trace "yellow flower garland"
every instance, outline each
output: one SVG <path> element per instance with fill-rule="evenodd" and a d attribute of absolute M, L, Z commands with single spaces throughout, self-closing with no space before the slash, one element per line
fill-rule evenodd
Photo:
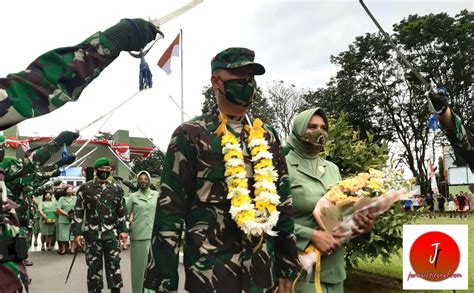
<path fill-rule="evenodd" d="M 230 199 L 231 203 L 230 213 L 233 219 L 242 231 L 251 236 L 276 235 L 272 228 L 278 223 L 279 213 L 276 208 L 280 201 L 275 183 L 278 179 L 278 175 L 274 168 L 272 161 L 272 154 L 268 151 L 269 147 L 267 142 L 264 137 L 265 131 L 261 119 L 256 119 L 252 127 L 246 125 L 245 129 L 249 134 L 247 141 L 251 154 L 251 160 L 253 164 L 255 184 L 255 197 L 251 199 L 246 173 L 242 150 L 239 139 L 231 133 L 227 131 L 227 118 L 222 112 L 219 116 L 220 125 L 215 132 L 216 135 L 221 136 L 221 141 L 222 151 L 224 155 L 226 181 L 228 189 L 227 199 Z"/>

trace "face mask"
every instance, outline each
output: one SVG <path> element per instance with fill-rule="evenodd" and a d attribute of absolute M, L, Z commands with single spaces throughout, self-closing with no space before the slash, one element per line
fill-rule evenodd
<path fill-rule="evenodd" d="M 223 95 L 232 103 L 240 106 L 247 107 L 250 105 L 255 95 L 257 86 L 256 81 L 252 78 L 245 78 L 241 79 L 235 79 L 231 80 L 223 81 L 225 93 L 218 91 Z"/>
<path fill-rule="evenodd" d="M 307 145 L 312 152 L 318 153 L 322 151 L 324 147 L 328 140 L 328 134 L 325 130 L 319 129 L 316 130 L 308 132 L 303 135 L 303 140 Z"/>
<path fill-rule="evenodd" d="M 140 182 L 139 184 L 139 188 L 143 190 L 144 190 L 148 189 L 149 185 L 149 183 L 147 182 Z"/>
<path fill-rule="evenodd" d="M 66 192 L 67 197 L 68 196 L 71 196 L 75 193 L 73 192 Z"/>
<path fill-rule="evenodd" d="M 99 179 L 103 180 L 106 180 L 110 175 L 110 171 L 103 171 L 98 170 L 96 171 L 96 175 Z"/>

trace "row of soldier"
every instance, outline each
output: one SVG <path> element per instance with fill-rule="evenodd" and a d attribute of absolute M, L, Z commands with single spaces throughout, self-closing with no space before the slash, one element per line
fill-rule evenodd
<path fill-rule="evenodd" d="M 229 48 L 217 54 L 211 61 L 211 83 L 216 95 L 216 106 L 213 110 L 180 125 L 173 134 L 166 154 L 159 195 L 154 212 L 151 240 L 137 245 L 148 260 L 137 280 L 147 289 L 171 293 L 178 290 L 178 256 L 184 235 L 185 289 L 191 292 L 259 292 L 274 290 L 289 292 L 294 281 L 298 292 L 311 292 L 320 287 L 325 292 L 342 292 L 345 277 L 344 250 L 336 233 L 322 230 L 310 212 L 329 186 L 341 179 L 338 166 L 318 156 L 328 139 L 328 120 L 322 108 L 305 110 L 297 116 L 287 143 L 290 152 L 284 158 L 278 136 L 272 127 L 246 115 L 257 88 L 254 76 L 265 74 L 265 68 L 254 61 L 254 52 L 244 48 Z M 27 70 L 0 80 L 1 110 L 1 126 L 5 128 L 30 117 L 45 114 L 69 101 L 77 99 L 84 88 L 123 51 L 139 50 L 155 38 L 158 30 L 152 23 L 139 19 L 127 19 L 103 32 L 96 33 L 80 45 L 53 50 L 39 57 Z M 111 172 L 110 159 L 103 158 L 95 162 L 95 178 L 79 187 L 71 230 L 77 246 L 85 247 L 88 267 L 88 292 L 102 291 L 102 260 L 106 262 L 106 275 L 109 288 L 116 293 L 123 286 L 119 267 L 119 241 L 127 242 L 129 230 L 126 224 L 127 211 L 122 189 L 108 178 Z M 4 160 L 3 194 L 9 191 L 13 200 L 2 198 L 2 243 L 21 242 L 21 236 L 15 216 L 16 202 L 29 201 L 28 190 L 37 188 L 34 178 L 44 178 L 44 173 L 54 171 L 67 160 L 44 166 L 46 162 L 63 144 L 70 145 L 78 133 L 64 132 L 45 147 L 31 151 L 21 160 Z M 470 166 L 474 166 L 474 139 L 451 109 L 445 92 L 439 91 L 429 97 L 454 149 Z M 20 249 L 0 265 L 0 292 L 14 292 L 22 287 L 12 279 L 19 277 L 25 286 L 28 281 L 21 261 L 25 254 Z M 306 286 L 304 279 L 315 280 L 315 271 L 307 279 L 304 271 L 296 283 L 300 270 L 298 255 L 311 245 L 322 254 L 318 285 Z M 356 220 L 355 235 L 361 235 L 372 230 L 374 218 L 360 215 Z M 243 204 L 229 199 L 247 195 L 253 203 L 257 195 L 264 199 L 258 204 Z M 64 68 L 61 78 L 51 76 L 50 67 Z M 277 220 L 261 216 L 261 223 L 254 219 L 261 214 L 276 216 Z M 222 153 L 235 154 L 234 161 Z M 232 209 L 239 216 L 232 216 Z M 265 230 L 254 229 L 265 226 Z M 271 182 L 261 183 L 269 178 Z"/>

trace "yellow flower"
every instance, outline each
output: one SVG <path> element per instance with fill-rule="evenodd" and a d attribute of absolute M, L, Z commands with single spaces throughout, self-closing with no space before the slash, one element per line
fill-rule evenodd
<path fill-rule="evenodd" d="M 237 174 L 243 172 L 245 172 L 245 167 L 242 165 L 238 165 L 240 166 L 228 166 L 225 170 L 225 176 L 229 176 Z"/>
<path fill-rule="evenodd" d="M 236 215 L 236 221 L 239 226 L 242 226 L 242 224 L 248 221 L 254 221 L 255 219 L 255 214 L 254 210 L 246 210 L 242 211 Z"/>
<path fill-rule="evenodd" d="M 234 215 L 234 220 L 241 229 L 245 231 L 249 231 L 249 227 L 262 224 L 267 224 L 269 220 L 269 213 L 273 212 L 276 211 L 276 206 L 267 201 L 261 200 L 256 201 L 247 194 L 249 191 L 247 178 L 239 178 L 234 176 L 245 172 L 245 166 L 243 160 L 242 147 L 241 149 L 239 138 L 234 136 L 232 133 L 227 132 L 227 117 L 223 114 L 219 114 L 219 120 L 220 124 L 214 133 L 221 138 L 221 146 L 232 144 L 231 148 L 226 148 L 224 154 L 226 183 L 228 190 L 228 196 L 231 197 L 231 205 L 235 208 L 239 207 L 242 209 L 243 204 L 255 202 L 255 207 L 242 210 Z M 252 127 L 246 125 L 244 129 L 248 134 L 248 143 L 254 145 L 250 152 L 253 159 L 260 154 L 267 151 L 265 144 L 255 144 L 254 139 L 265 139 L 263 135 L 267 132 L 263 127 L 263 123 L 260 119 L 256 119 Z M 254 175 L 255 182 L 274 182 L 275 180 L 273 172 L 275 172 L 272 160 L 265 159 L 261 159 L 257 161 L 253 161 Z M 268 192 L 278 197 L 276 188 L 269 189 L 260 187 L 255 190 L 255 196 L 263 192 Z M 271 172 L 263 174 L 257 174 L 256 170 L 268 167 Z M 235 158 L 241 160 L 237 166 L 228 164 L 229 160 Z M 272 227 L 265 226 L 263 233 L 268 232 Z M 257 221 L 255 216 L 258 209 L 260 211 Z M 246 190 L 245 192 L 237 191 L 237 188 Z M 258 230 L 260 234 L 262 230 Z"/>
<path fill-rule="evenodd" d="M 255 165 L 255 169 L 261 169 L 267 167 L 271 167 L 272 165 L 272 161 L 268 159 L 262 159 Z"/>
<path fill-rule="evenodd" d="M 267 210 L 270 214 L 271 213 L 276 211 L 276 206 L 272 204 L 271 204 L 267 206 Z"/>
<path fill-rule="evenodd" d="M 243 156 L 242 152 L 241 152 L 237 150 L 229 150 L 224 156 L 224 161 L 227 161 L 232 158 L 237 158 L 241 160 L 243 160 Z"/>
<path fill-rule="evenodd" d="M 342 191 L 338 186 L 336 186 L 332 188 L 325 194 L 326 198 L 332 202 L 336 203 L 341 200 L 347 198 L 347 195 L 344 193 Z"/>
<path fill-rule="evenodd" d="M 263 152 L 266 151 L 266 147 L 263 145 L 257 145 L 259 146 L 255 146 L 251 151 L 251 155 L 254 156 L 256 156 L 259 152 Z"/>
<path fill-rule="evenodd" d="M 242 204 L 251 202 L 251 200 L 249 196 L 247 195 L 243 195 L 241 196 L 234 196 L 231 200 L 232 207 L 233 206 L 240 207 Z"/>
<path fill-rule="evenodd" d="M 371 168 L 370 167 L 369 172 L 370 176 L 372 177 L 383 178 L 384 176 L 384 172 Z"/>
<path fill-rule="evenodd" d="M 255 180 L 259 182 L 266 180 L 267 181 L 273 182 L 273 176 L 269 174 L 256 174 L 255 176 Z"/>
<path fill-rule="evenodd" d="M 259 200 L 257 200 L 255 205 L 257 209 L 261 211 L 265 211 L 267 208 L 269 204 L 267 201 Z"/>
<path fill-rule="evenodd" d="M 233 144 L 235 144 L 234 145 L 239 143 L 238 139 L 233 135 L 233 134 L 229 133 L 226 135 L 222 136 L 221 145 L 223 146 L 228 143 Z"/>
<path fill-rule="evenodd" d="M 379 178 L 371 178 L 367 183 L 367 188 L 371 189 L 372 190 L 377 190 L 381 188 L 382 186 L 382 180 Z"/>

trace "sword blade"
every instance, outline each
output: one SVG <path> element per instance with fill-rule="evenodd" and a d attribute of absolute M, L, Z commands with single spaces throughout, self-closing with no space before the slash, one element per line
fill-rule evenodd
<path fill-rule="evenodd" d="M 169 21 L 177 17 L 191 9 L 204 1 L 202 0 L 194 0 L 187 4 L 186 4 L 179 8 L 156 20 L 151 20 L 152 23 L 159 28 L 160 26 Z"/>
<path fill-rule="evenodd" d="M 391 46 L 396 52 L 397 54 L 402 60 L 405 64 L 415 75 L 426 88 L 429 92 L 435 93 L 435 89 L 434 88 L 421 74 L 407 59 L 403 53 L 401 52 L 390 38 L 389 36 L 380 25 L 378 22 L 364 3 L 363 0 L 359 0 L 360 3 L 366 12 L 379 30 L 382 34 L 384 38 Z"/>
<path fill-rule="evenodd" d="M 66 284 L 68 280 L 74 264 L 75 260 L 76 259 L 79 248 L 78 246 L 75 251 L 74 256 L 69 269 L 65 282 L 65 284 Z"/>

